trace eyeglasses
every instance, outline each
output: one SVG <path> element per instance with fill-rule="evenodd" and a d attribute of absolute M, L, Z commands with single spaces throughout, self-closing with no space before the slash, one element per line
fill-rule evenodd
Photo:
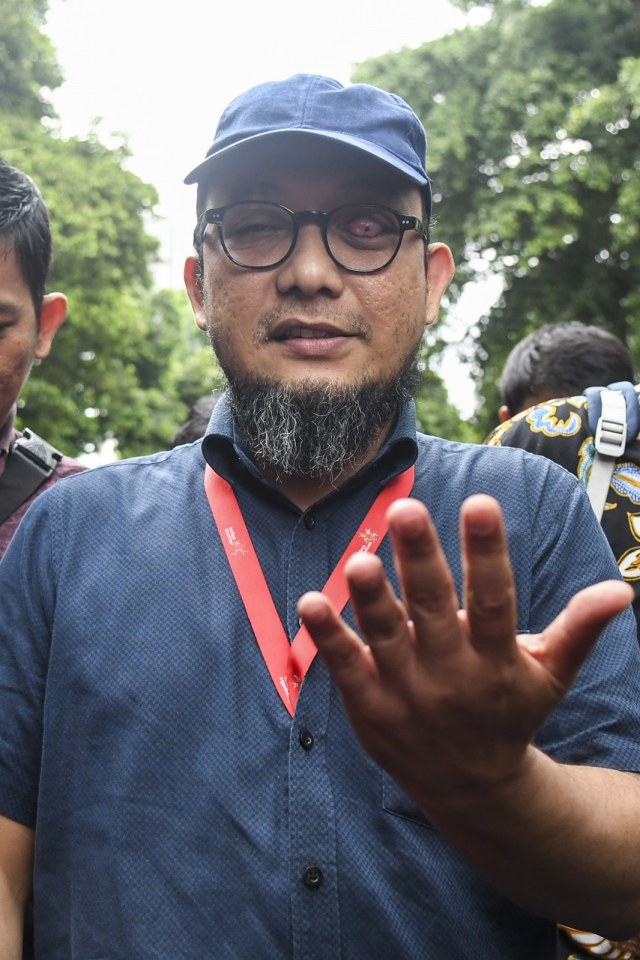
<path fill-rule="evenodd" d="M 421 220 L 413 216 L 407 216 L 385 206 L 376 204 L 344 204 L 328 212 L 312 210 L 294 212 L 282 205 L 266 201 L 238 201 L 219 208 L 206 210 L 203 215 L 203 239 L 208 224 L 216 224 L 224 252 L 233 263 L 243 268 L 259 270 L 278 266 L 290 256 L 297 241 L 300 223 L 309 220 L 320 221 L 324 245 L 328 254 L 337 265 L 351 272 L 370 273 L 388 266 L 396 256 L 406 231 L 414 229 L 425 242 L 428 238 L 426 228 Z"/>

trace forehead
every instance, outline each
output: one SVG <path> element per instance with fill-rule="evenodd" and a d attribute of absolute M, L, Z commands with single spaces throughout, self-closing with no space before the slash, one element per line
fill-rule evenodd
<path fill-rule="evenodd" d="M 0 237 L 0 316 L 6 313 L 34 315 L 35 310 L 30 290 L 17 259 L 13 248 L 3 243 Z"/>
<path fill-rule="evenodd" d="M 202 187 L 201 194 L 206 207 L 223 205 L 234 200 L 248 198 L 262 198 L 284 202 L 284 194 L 294 192 L 318 196 L 336 197 L 336 203 L 356 199 L 367 199 L 405 207 L 412 201 L 420 202 L 420 189 L 407 178 L 382 161 L 360 150 L 320 138 L 284 134 L 268 141 L 252 143 L 238 150 L 225 162 L 220 162 L 210 182 Z"/>
<path fill-rule="evenodd" d="M 0 290 L 25 291 L 29 292 L 27 282 L 23 274 L 22 269 L 17 259 L 15 249 L 4 237 L 0 235 Z"/>

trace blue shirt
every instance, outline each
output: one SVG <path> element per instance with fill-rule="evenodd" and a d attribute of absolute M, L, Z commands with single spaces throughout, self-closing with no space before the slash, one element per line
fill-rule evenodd
<path fill-rule="evenodd" d="M 291 720 L 274 688 L 249 626 L 205 497 L 200 443 L 82 473 L 44 494 L 30 510 L 0 567 L 0 813 L 36 828 L 35 893 L 36 956 L 45 960 L 189 960 L 258 957 L 262 960 L 368 960 L 372 958 L 553 958 L 554 925 L 531 917 L 502 897 L 453 851 L 410 800 L 358 745 L 321 658 L 314 660 Z M 285 629 L 292 639 L 298 627 L 296 601 L 305 590 L 322 586 L 383 483 L 416 460 L 415 495 L 428 504 L 456 578 L 460 582 L 458 517 L 461 501 L 474 490 L 496 495 L 504 508 L 517 584 L 520 629 L 538 632 L 585 583 L 618 574 L 588 502 L 574 479 L 553 464 L 520 451 L 462 445 L 415 434 L 415 412 L 409 404 L 377 459 L 344 487 L 303 513 L 263 482 L 235 436 L 225 399 L 218 403 L 203 448 L 207 460 L 233 484 Z M 570 694 L 539 733 L 540 746 L 561 760 L 640 770 L 639 654 L 633 617 L 626 613 L 604 634 Z M 395 579 L 387 540 L 378 552 Z"/>

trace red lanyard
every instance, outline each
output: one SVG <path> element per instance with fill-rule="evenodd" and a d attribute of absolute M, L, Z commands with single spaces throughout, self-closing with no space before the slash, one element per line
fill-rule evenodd
<path fill-rule="evenodd" d="M 204 480 L 207 497 L 234 577 L 261 652 L 277 691 L 289 713 L 293 717 L 300 687 L 318 650 L 305 627 L 301 626 L 290 645 L 280 620 L 236 498 L 231 485 L 207 466 Z M 388 529 L 385 517 L 387 509 L 394 500 L 410 495 L 414 480 L 414 470 L 412 466 L 389 483 L 377 497 L 323 588 L 323 594 L 328 597 L 340 613 L 350 596 L 343 570 L 347 560 L 355 552 L 376 552 Z"/>

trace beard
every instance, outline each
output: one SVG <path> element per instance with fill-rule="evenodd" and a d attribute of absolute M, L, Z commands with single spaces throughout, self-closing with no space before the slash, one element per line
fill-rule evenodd
<path fill-rule="evenodd" d="M 414 395 L 421 383 L 422 374 L 417 365 L 422 337 L 398 361 L 397 367 L 385 377 L 373 378 L 365 375 L 348 385 L 310 376 L 291 385 L 272 377 L 263 376 L 243 370 L 234 350 L 230 348 L 223 328 L 218 327 L 214 301 L 205 289 L 204 302 L 208 316 L 207 331 L 220 367 L 227 381 L 229 402 L 239 433 L 255 463 L 276 481 L 313 479 L 334 482 L 345 472 L 363 463 L 385 430 L 390 427 L 404 403 Z M 253 333 L 253 344 L 257 349 L 271 336 L 279 321 L 291 314 L 291 303 L 262 314 Z M 357 313 L 337 310 L 332 304 L 330 319 L 345 332 L 368 339 L 368 325 Z M 296 313 L 318 318 L 318 305 L 295 302 Z M 225 293 L 218 288 L 218 298 Z"/>
<path fill-rule="evenodd" d="M 347 387 L 313 379 L 298 382 L 294 387 L 269 378 L 260 377 L 228 378 L 230 403 L 240 434 L 255 462 L 277 480 L 313 478 L 335 481 L 342 473 L 363 461 L 384 430 L 390 426 L 404 402 L 413 394 L 421 379 L 416 362 L 418 349 L 393 376 L 383 380 L 364 378 L 358 383 Z"/>

